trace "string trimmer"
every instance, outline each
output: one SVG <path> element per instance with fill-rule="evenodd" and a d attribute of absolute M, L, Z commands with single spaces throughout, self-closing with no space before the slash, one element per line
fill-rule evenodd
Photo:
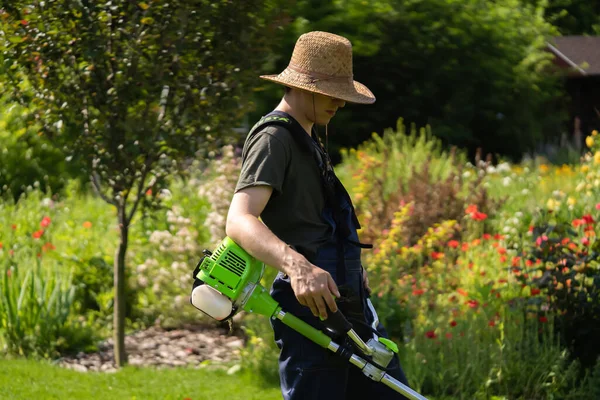
<path fill-rule="evenodd" d="M 427 399 L 388 374 L 385 370 L 398 348 L 394 342 L 386 338 L 374 336 L 366 342 L 354 331 L 353 327 L 338 309 L 334 314 L 329 311 L 328 319 L 322 320 L 330 336 L 289 313 L 284 311 L 260 283 L 266 265 L 250 255 L 227 236 L 216 248 L 214 252 L 204 250 L 205 257 L 201 259 L 194 273 L 195 283 L 190 300 L 195 307 L 209 316 L 220 321 L 229 319 L 240 311 L 260 314 L 280 321 L 322 347 L 337 354 L 362 370 L 365 375 L 374 381 L 381 382 L 410 399 L 417 400 Z M 340 334 L 351 339 L 351 345 L 335 343 L 331 336 L 340 338 Z M 373 314 L 377 315 L 369 300 L 367 300 Z M 376 317 L 372 327 L 375 328 L 378 322 Z"/>

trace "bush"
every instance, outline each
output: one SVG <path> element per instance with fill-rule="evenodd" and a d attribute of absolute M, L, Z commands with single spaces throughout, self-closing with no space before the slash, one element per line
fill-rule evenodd
<path fill-rule="evenodd" d="M 18 264 L 6 260 L 1 271 L 0 284 L 0 320 L 2 324 L 1 332 L 5 340 L 7 352 L 14 355 L 51 357 L 56 355 L 59 340 L 65 329 L 74 299 L 75 289 L 71 284 L 71 278 L 63 278 L 56 274 L 42 274 L 40 262 L 36 267 L 24 271 Z"/>

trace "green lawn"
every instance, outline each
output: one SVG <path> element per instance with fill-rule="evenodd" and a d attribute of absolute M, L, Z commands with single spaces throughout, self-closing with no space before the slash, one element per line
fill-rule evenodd
<path fill-rule="evenodd" d="M 114 400 L 118 399 L 137 400 L 153 399 L 194 400 L 224 399 L 231 400 L 282 400 L 279 388 L 262 388 L 249 377 L 238 374 L 228 375 L 224 371 L 203 369 L 199 370 L 189 369 L 160 369 L 127 367 L 115 373 L 82 373 L 69 370 L 43 362 L 23 360 L 0 360 L 0 398 L 4 400 L 30 399 L 99 399 Z"/>

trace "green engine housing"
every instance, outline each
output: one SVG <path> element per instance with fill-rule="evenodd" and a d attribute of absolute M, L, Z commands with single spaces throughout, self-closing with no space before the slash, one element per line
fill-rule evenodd
<path fill-rule="evenodd" d="M 243 310 L 249 312 L 255 312 L 272 317 L 278 308 L 278 304 L 260 284 L 261 279 L 265 269 L 265 264 L 250 255 L 230 238 L 226 236 L 212 253 L 206 252 L 207 256 L 201 261 L 196 277 L 232 301 L 234 313 Z"/>

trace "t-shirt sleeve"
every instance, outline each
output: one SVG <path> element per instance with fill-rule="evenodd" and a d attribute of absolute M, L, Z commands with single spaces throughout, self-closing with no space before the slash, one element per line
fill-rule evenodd
<path fill-rule="evenodd" d="M 277 131 L 267 128 L 255 134 L 246 141 L 245 147 L 242 156 L 242 165 L 240 175 L 235 190 L 237 192 L 245 188 L 254 186 L 267 185 L 273 188 L 275 196 L 282 193 L 284 180 L 287 167 L 289 163 L 289 150 L 281 137 L 277 137 Z"/>

